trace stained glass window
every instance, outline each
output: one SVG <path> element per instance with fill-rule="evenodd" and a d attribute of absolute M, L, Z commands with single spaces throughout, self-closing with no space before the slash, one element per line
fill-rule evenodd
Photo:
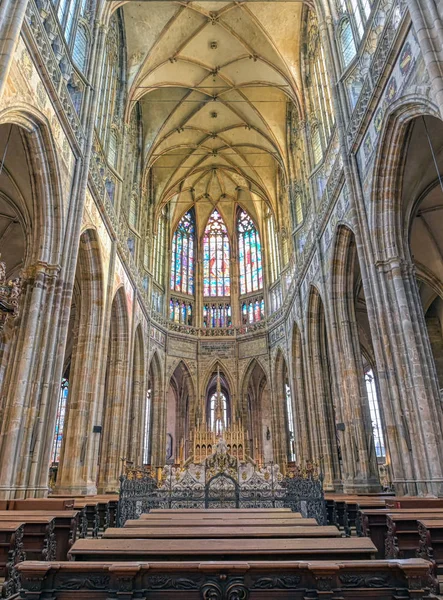
<path fill-rule="evenodd" d="M 84 72 L 86 67 L 87 62 L 88 50 L 88 39 L 85 26 L 80 24 L 77 30 L 73 52 L 73 58 L 76 64 L 81 71 Z"/>
<path fill-rule="evenodd" d="M 194 254 L 195 224 L 194 214 L 192 210 L 186 213 L 180 221 L 174 234 L 172 245 L 171 270 L 171 290 L 188 294 L 194 294 Z"/>
<path fill-rule="evenodd" d="M 165 257 L 165 247 L 166 225 L 166 215 L 162 213 L 158 223 L 157 234 L 155 238 L 154 259 L 154 278 L 160 285 L 164 285 Z"/>
<path fill-rule="evenodd" d="M 61 385 L 56 418 L 55 429 L 52 448 L 51 457 L 52 463 L 58 463 L 60 460 L 60 455 L 64 430 L 64 426 L 68 394 L 68 380 L 63 377 Z"/>
<path fill-rule="evenodd" d="M 384 439 L 380 414 L 378 398 L 377 393 L 373 371 L 369 369 L 365 374 L 365 379 L 369 404 L 370 413 L 371 417 L 376 454 L 377 458 L 384 458 L 386 455 Z"/>
<path fill-rule="evenodd" d="M 150 459 L 149 456 L 149 446 L 150 424 L 151 398 L 151 389 L 148 389 L 146 394 L 145 411 L 144 427 L 143 450 L 143 463 L 144 465 L 148 464 Z"/>
<path fill-rule="evenodd" d="M 232 327 L 232 316 L 230 303 L 215 303 L 213 304 L 205 304 L 203 308 L 203 326 L 206 328 L 213 328 Z"/>
<path fill-rule="evenodd" d="M 262 257 L 261 246 L 259 234 L 252 220 L 244 210 L 239 210 L 237 224 L 239 240 L 240 289 L 240 293 L 243 294 L 257 291 L 263 287 L 263 280 Z"/>
<path fill-rule="evenodd" d="M 340 28 L 340 38 L 341 50 L 343 59 L 344 67 L 347 67 L 353 59 L 356 54 L 356 49 L 350 21 L 347 18 L 342 21 Z"/>
<path fill-rule="evenodd" d="M 224 222 L 218 211 L 214 210 L 209 220 L 204 233 L 203 242 L 203 292 L 205 297 L 218 297 L 230 295 L 230 249 L 228 233 Z"/>
<path fill-rule="evenodd" d="M 271 211 L 269 211 L 267 217 L 267 231 L 269 254 L 269 269 L 270 279 L 271 283 L 275 282 L 278 277 L 280 273 L 280 266 L 278 250 L 276 232 L 275 234 L 274 220 Z"/>
<path fill-rule="evenodd" d="M 295 424 L 293 413 L 292 400 L 292 396 L 290 386 L 286 381 L 285 386 L 286 412 L 287 416 L 289 441 L 288 446 L 288 459 L 291 461 L 296 461 L 294 428 Z"/>
<path fill-rule="evenodd" d="M 216 405 L 218 400 L 216 391 L 210 398 L 210 428 L 218 434 L 222 434 L 223 430 L 222 423 L 216 423 Z M 223 418 L 223 424 L 226 429 L 227 423 L 227 400 L 225 394 L 222 392 L 220 392 L 220 399 L 222 408 Z"/>
<path fill-rule="evenodd" d="M 191 303 L 175 298 L 170 298 L 170 319 L 175 322 L 184 324 L 188 325 L 192 325 L 193 313 L 193 307 Z"/>

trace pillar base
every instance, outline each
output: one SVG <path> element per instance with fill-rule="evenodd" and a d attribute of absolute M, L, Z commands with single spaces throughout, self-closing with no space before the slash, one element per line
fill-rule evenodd
<path fill-rule="evenodd" d="M 392 484 L 394 487 L 396 495 L 401 496 L 437 497 L 443 497 L 443 480 L 393 480 Z"/>
<path fill-rule="evenodd" d="M 93 495 L 97 495 L 97 489 L 96 485 L 90 482 L 88 483 L 85 482 L 80 484 L 74 485 L 56 485 L 53 492 L 54 495 L 65 495 L 74 496 Z"/>

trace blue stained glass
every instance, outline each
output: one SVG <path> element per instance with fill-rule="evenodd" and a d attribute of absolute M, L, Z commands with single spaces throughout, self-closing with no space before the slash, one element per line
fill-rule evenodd
<path fill-rule="evenodd" d="M 51 455 L 52 463 L 59 463 L 64 430 L 64 426 L 67 404 L 69 383 L 67 379 L 63 377 L 61 385 L 57 411 L 54 435 Z"/>
<path fill-rule="evenodd" d="M 195 220 L 194 215 L 194 211 L 190 210 L 181 219 L 174 234 L 172 245 L 171 270 L 171 289 L 180 292 L 193 295 L 194 291 L 194 260 Z"/>
<path fill-rule="evenodd" d="M 256 291 L 263 288 L 263 278 L 261 246 L 259 234 L 250 216 L 243 210 L 238 211 L 237 225 L 239 240 L 239 260 L 240 282 L 240 293 L 244 294 Z"/>

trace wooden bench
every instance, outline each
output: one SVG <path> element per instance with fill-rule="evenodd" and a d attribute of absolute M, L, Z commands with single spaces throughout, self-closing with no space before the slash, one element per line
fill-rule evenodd
<path fill-rule="evenodd" d="M 290 508 L 255 508 L 219 508 L 211 509 L 201 508 L 203 509 L 195 508 L 160 509 L 151 509 L 150 514 L 167 514 L 176 515 L 189 513 L 194 515 L 211 513 L 212 514 L 218 513 L 227 514 L 240 515 L 245 513 L 250 515 L 255 514 L 291 513 L 292 512 Z"/>
<path fill-rule="evenodd" d="M 387 514 L 387 531 L 385 545 L 385 556 L 387 559 L 394 558 L 411 558 L 416 557 L 419 550 L 420 541 L 419 528 L 419 521 L 423 516 L 421 511 L 414 514 L 407 515 L 400 513 Z M 443 511 L 440 512 L 428 513 L 426 517 L 429 520 L 438 520 L 443 519 Z"/>
<path fill-rule="evenodd" d="M 418 528 L 420 540 L 419 543 L 418 555 L 419 557 L 436 563 L 438 574 L 443 575 L 443 517 L 440 519 L 422 519 L 418 521 Z"/>
<path fill-rule="evenodd" d="M 254 519 L 264 521 L 274 521 L 282 519 L 289 521 L 295 521 L 301 518 L 301 513 L 273 513 L 268 515 L 262 514 L 253 515 L 253 514 L 242 513 L 237 515 L 227 514 L 217 514 L 211 510 L 207 510 L 206 513 L 198 514 L 190 514 L 177 515 L 171 514 L 163 515 L 159 513 L 144 513 L 140 516 L 140 520 L 151 521 L 158 520 L 171 521 L 171 522 L 187 520 L 202 521 L 208 520 L 212 522 L 215 520 L 229 520 L 235 522 L 239 522 L 246 519 L 249 520 Z"/>
<path fill-rule="evenodd" d="M 37 515 L 24 517 L 18 512 L 12 515 L 10 511 L 2 511 L 0 517 L 0 523 L 16 522 L 20 522 L 24 524 L 23 543 L 23 548 L 29 560 L 42 560 L 44 561 L 55 560 L 56 554 L 55 519 L 53 516 L 39 516 Z"/>
<path fill-rule="evenodd" d="M 20 588 L 18 574 L 16 567 L 17 563 L 27 559 L 23 549 L 23 541 L 24 527 L 23 523 L 17 522 L 0 522 L 0 596 L 3 598 L 8 598 L 18 593 Z"/>
<path fill-rule="evenodd" d="M 370 509 L 360 511 L 363 528 L 363 534 L 371 538 L 377 549 L 376 558 L 385 558 L 386 552 L 386 542 L 388 531 L 388 525 L 387 516 L 397 514 L 406 516 L 411 516 L 417 521 L 422 516 L 426 515 L 435 516 L 439 516 L 439 511 L 436 512 L 431 509 L 423 509 L 419 512 L 415 509 L 403 509 L 395 511 L 392 509 L 382 509 L 374 510 Z M 418 523 L 417 530 L 418 532 Z"/>
<path fill-rule="evenodd" d="M 92 562 L 42 563 L 24 562 L 18 566 L 22 579 L 21 600 L 43 600 L 50 597 L 59 600 L 106 600 L 110 598 L 130 599 L 140 597 L 158 600 L 246 599 L 255 600 L 303 600 L 307 598 L 335 598 L 343 600 L 355 600 L 360 597 L 366 600 L 424 600 L 429 598 L 429 588 L 432 582 L 427 561 L 416 559 L 409 561 L 356 561 L 298 562 L 294 561 L 260 562 L 250 560 L 208 563 L 199 561 L 157 562 L 134 562 L 114 563 Z"/>
<path fill-rule="evenodd" d="M 155 560 L 182 561 L 187 557 L 191 560 L 281 560 L 349 560 L 358 558 L 364 560 L 373 559 L 376 549 L 370 538 L 359 538 L 285 539 L 239 538 L 232 540 L 223 538 L 217 539 L 151 539 L 81 539 L 74 544 L 69 554 L 73 560 L 88 561 L 99 560 L 118 561 Z"/>
<path fill-rule="evenodd" d="M 295 526 L 245 527 L 241 525 L 232 527 L 220 527 L 216 525 L 205 527 L 194 527 L 174 525 L 167 527 L 110 528 L 103 534 L 103 538 L 124 539 L 145 538 L 149 539 L 160 538 L 164 539 L 221 538 L 297 538 L 340 537 L 342 533 L 334 526 L 323 526 L 311 527 Z"/>
<path fill-rule="evenodd" d="M 8 500 L 8 510 L 53 510 L 57 511 L 64 510 L 72 510 L 74 505 L 74 500 L 71 498 L 67 499 L 37 498 L 31 498 L 27 499 L 20 499 Z"/>
<path fill-rule="evenodd" d="M 70 548 L 77 538 L 81 514 L 79 511 L 69 511 L 0 511 L 0 521 L 5 521 L 20 520 L 25 522 L 31 517 L 47 517 L 54 518 L 54 531 L 56 547 L 56 555 L 55 560 L 67 560 L 67 555 Z"/>
<path fill-rule="evenodd" d="M 314 527 L 319 526 L 315 518 L 300 518 L 296 520 L 290 519 L 274 519 L 270 520 L 264 519 L 245 519 L 240 520 L 236 519 L 222 519 L 217 522 L 217 527 L 251 527 L 298 526 L 307 526 Z M 144 527 L 149 527 L 166 528 L 176 525 L 175 521 L 159 519 L 146 520 L 141 518 L 134 520 L 127 520 L 123 528 Z M 214 524 L 214 520 L 202 519 L 198 520 L 190 519 L 183 519 L 179 521 L 181 525 L 189 527 L 212 527 Z"/>

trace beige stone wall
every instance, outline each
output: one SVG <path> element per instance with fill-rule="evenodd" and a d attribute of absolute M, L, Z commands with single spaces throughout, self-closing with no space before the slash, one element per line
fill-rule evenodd
<path fill-rule="evenodd" d="M 149 462 L 156 468 L 164 463 L 168 433 L 174 433 L 174 458 L 180 461 L 180 442 L 205 416 L 208 382 L 219 367 L 229 388 L 232 414 L 241 418 L 248 435 L 248 451 L 259 461 L 288 461 L 288 432 L 285 383 L 291 390 L 297 460 L 316 459 L 322 464 L 327 489 L 351 492 L 380 490 L 364 371 L 370 363 L 377 377 L 389 477 L 399 494 L 440 494 L 442 481 L 443 431 L 438 374 L 442 359 L 441 321 L 428 319 L 427 326 L 415 274 L 414 258 L 409 251 L 409 205 L 419 199 L 404 200 L 403 168 L 414 119 L 422 116 L 443 118 L 442 16 L 432 0 L 399 2 L 400 17 L 382 54 L 377 49 L 371 73 L 378 86 L 362 95 L 354 112 L 349 109 L 342 81 L 335 86 L 336 131 L 322 165 L 311 182 L 313 214 L 305 224 L 306 242 L 302 251 L 294 250 L 294 267 L 284 275 L 284 305 L 262 327 L 230 336 L 200 336 L 197 330 L 176 328 L 154 313 L 134 259 L 127 250 L 122 213 L 101 194 L 93 153 L 94 94 L 85 97 L 89 110 L 78 120 L 62 96 L 63 80 L 56 87 L 43 66 L 22 4 L 0 6 L 0 39 L 2 43 L 0 89 L 0 125 L 14 124 L 22 133 L 33 180 L 24 291 L 20 318 L 3 333 L 0 343 L 0 497 L 46 495 L 60 381 L 70 359 L 70 393 L 56 490 L 67 494 L 117 490 L 121 456 L 142 463 L 146 428 L 150 431 Z M 323 2 L 318 15 L 332 82 L 339 79 L 340 69 L 329 4 Z M 105 24 L 98 24 L 91 81 L 98 84 Z M 187 413 L 174 396 L 171 379 L 188 401 Z M 442 291 L 443 279 L 433 278 L 434 289 Z M 318 195 L 318 179 L 322 178 L 326 192 Z"/>

